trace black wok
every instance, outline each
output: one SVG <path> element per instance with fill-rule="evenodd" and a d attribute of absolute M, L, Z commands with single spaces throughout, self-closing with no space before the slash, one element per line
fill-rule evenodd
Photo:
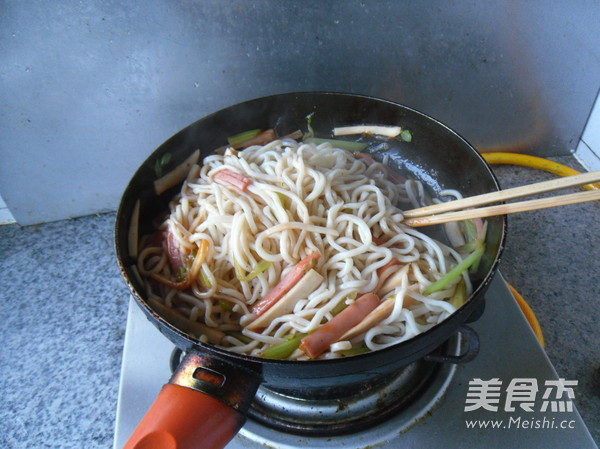
<path fill-rule="evenodd" d="M 172 155 L 168 168 L 175 167 L 197 149 L 201 150 L 202 158 L 227 143 L 227 137 L 249 129 L 275 128 L 280 136 L 306 129 L 306 116 L 314 112 L 312 123 L 316 136 L 330 138 L 333 127 L 356 124 L 399 125 L 410 130 L 413 136 L 412 143 L 400 142 L 394 145 L 390 164 L 403 174 L 421 181 L 433 194 L 442 189 L 458 189 L 465 197 L 497 190 L 499 186 L 489 166 L 473 147 L 453 130 L 425 114 L 393 102 L 357 95 L 315 92 L 282 94 L 252 100 L 223 109 L 197 121 L 170 138 L 151 154 L 133 176 L 123 195 L 116 219 L 116 252 L 121 271 L 138 304 L 153 324 L 177 346 L 188 354 L 126 447 L 138 447 L 158 441 L 165 447 L 176 440 L 180 447 L 223 447 L 244 422 L 244 412 L 260 384 L 283 390 L 300 383 L 304 388 L 319 388 L 360 381 L 394 371 L 432 352 L 450 337 L 482 305 L 483 295 L 496 270 L 504 242 L 506 221 L 504 216 L 489 218 L 485 253 L 478 270 L 472 277 L 474 288 L 473 294 L 461 308 L 440 324 L 410 340 L 379 351 L 342 359 L 306 361 L 270 360 L 236 354 L 200 341 L 177 328 L 154 311 L 146 301 L 144 291 L 130 268 L 136 263 L 128 254 L 128 231 L 134 205 L 139 198 L 141 203 L 140 235 L 152 232 L 152 221 L 166 211 L 168 202 L 178 190 L 177 186 L 158 196 L 154 192 L 155 164 L 166 152 Z M 173 406 L 173 400 L 184 400 L 183 405 Z"/>

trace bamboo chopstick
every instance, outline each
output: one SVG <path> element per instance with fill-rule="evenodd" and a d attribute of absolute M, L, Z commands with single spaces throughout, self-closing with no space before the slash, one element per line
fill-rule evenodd
<path fill-rule="evenodd" d="M 406 211 L 403 214 L 405 218 L 404 223 L 413 227 L 417 227 L 463 220 L 501 215 L 553 207 L 596 200 L 600 200 L 600 190 L 582 192 L 552 197 L 478 208 L 473 207 L 561 189 L 600 181 L 600 170 L 529 185 L 438 204 Z"/>
<path fill-rule="evenodd" d="M 422 217 L 408 218 L 402 222 L 412 227 L 418 227 L 443 223 L 508 214 L 554 207 L 565 205 L 597 200 L 600 200 L 600 190 L 589 191 L 563 195 L 554 197 L 523 201 L 519 202 L 451 212 Z"/>
<path fill-rule="evenodd" d="M 552 180 L 484 194 L 457 200 L 437 204 L 414 209 L 403 212 L 404 218 L 412 218 L 459 210 L 522 197 L 586 184 L 600 181 L 600 170 L 576 175 L 564 177 Z"/>

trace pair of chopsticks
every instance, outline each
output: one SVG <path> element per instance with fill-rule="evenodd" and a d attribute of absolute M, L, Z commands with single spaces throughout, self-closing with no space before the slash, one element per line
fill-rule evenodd
<path fill-rule="evenodd" d="M 405 224 L 413 227 L 417 227 L 478 218 L 542 209 L 590 201 L 600 200 L 600 190 L 595 190 L 544 198 L 478 208 L 477 207 L 489 204 L 562 189 L 600 181 L 600 171 L 595 171 L 509 189 L 423 207 L 403 212 Z"/>

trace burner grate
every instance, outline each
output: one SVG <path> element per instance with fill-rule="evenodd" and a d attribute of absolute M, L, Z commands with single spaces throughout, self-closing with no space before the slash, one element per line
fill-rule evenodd
<path fill-rule="evenodd" d="M 400 415 L 404 415 L 403 419 L 407 422 L 413 422 L 417 416 L 422 416 L 428 411 L 414 404 L 421 403 L 432 408 L 436 402 L 433 398 L 441 398 L 455 371 L 455 365 L 447 363 L 436 363 L 425 358 L 407 365 L 395 373 L 377 376 L 366 381 L 326 389 L 298 388 L 283 390 L 261 386 L 248 412 L 250 419 L 267 427 L 284 433 L 312 437 L 337 436 L 351 434 L 371 428 Z M 452 356 L 460 354 L 462 336 L 457 333 L 441 347 L 443 353 Z"/>
<path fill-rule="evenodd" d="M 273 429 L 291 434 L 311 436 L 334 436 L 352 433 L 380 424 L 411 404 L 432 386 L 432 380 L 441 374 L 441 365 L 431 362 L 419 361 L 407 366 L 397 373 L 371 381 L 337 388 L 327 398 L 322 394 L 315 397 L 314 393 L 300 390 L 284 393 L 264 387 L 260 387 L 248 413 L 250 418 Z"/>

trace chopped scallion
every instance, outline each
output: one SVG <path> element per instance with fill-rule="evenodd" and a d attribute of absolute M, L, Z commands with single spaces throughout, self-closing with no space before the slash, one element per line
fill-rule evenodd
<path fill-rule="evenodd" d="M 262 132 L 260 129 L 255 129 L 247 131 L 228 137 L 228 142 L 231 146 L 235 146 L 252 139 Z"/>
<path fill-rule="evenodd" d="M 455 249 L 460 253 L 470 253 L 481 247 L 483 244 L 482 240 L 477 239 L 473 240 L 472 240 L 464 245 L 460 246 Z"/>
<path fill-rule="evenodd" d="M 449 302 L 455 307 L 458 308 L 465 303 L 467 298 L 466 293 L 466 285 L 463 278 L 457 285 L 454 293 Z"/>
<path fill-rule="evenodd" d="M 471 266 L 469 269 L 469 271 L 471 274 L 476 273 L 479 269 L 480 264 L 482 257 L 479 257 Z M 482 243 L 482 250 L 485 249 L 485 245 L 486 244 Z"/>
<path fill-rule="evenodd" d="M 467 238 L 467 241 L 471 241 L 476 239 L 477 237 L 477 229 L 475 223 L 471 220 L 466 220 L 462 222 L 465 228 L 465 234 Z"/>
<path fill-rule="evenodd" d="M 299 347 L 302 340 L 307 334 L 299 334 L 299 335 L 282 343 L 278 344 L 267 349 L 263 351 L 262 355 L 264 358 L 275 359 L 283 359 L 288 357 Z"/>
<path fill-rule="evenodd" d="M 272 262 L 267 261 L 263 260 L 262 261 L 258 263 L 255 269 L 247 275 L 245 276 L 238 276 L 238 271 L 236 268 L 236 275 L 240 281 L 244 282 L 248 282 L 272 266 Z M 241 266 L 240 269 L 241 271 Z"/>
<path fill-rule="evenodd" d="M 154 167 L 155 172 L 156 176 L 160 178 L 161 177 L 163 172 L 163 168 L 171 161 L 172 157 L 171 153 L 170 152 L 166 152 L 162 155 L 156 161 Z"/>
<path fill-rule="evenodd" d="M 488 222 L 484 220 L 481 230 L 481 235 L 478 235 L 477 226 L 472 219 L 464 222 L 466 232 L 468 241 L 466 244 L 456 248 L 459 253 L 469 253 L 485 246 L 485 241 L 487 233 Z M 480 260 L 477 260 L 470 268 L 470 272 L 473 273 L 478 270 Z"/>
<path fill-rule="evenodd" d="M 226 301 L 222 300 L 220 300 L 219 303 L 220 307 L 229 312 L 233 312 L 233 308 L 232 308 L 231 304 Z"/>
<path fill-rule="evenodd" d="M 411 142 L 413 137 L 411 131 L 407 130 L 408 129 L 403 129 L 400 134 L 400 138 L 404 141 L 407 142 Z"/>
<path fill-rule="evenodd" d="M 177 272 L 176 277 L 176 281 L 179 282 L 183 281 L 187 276 L 187 269 L 184 267 L 180 267 Z"/>
<path fill-rule="evenodd" d="M 363 151 L 368 145 L 364 143 L 343 140 L 337 139 L 331 139 L 310 137 L 303 140 L 308 143 L 313 143 L 317 145 L 324 143 L 330 143 L 333 147 L 344 149 L 354 153 Z"/>
<path fill-rule="evenodd" d="M 466 270 L 479 260 L 482 256 L 484 251 L 484 246 L 476 250 L 447 273 L 438 280 L 430 285 L 424 292 L 425 296 L 441 290 L 456 279 Z"/>
<path fill-rule="evenodd" d="M 345 300 L 341 300 L 331 311 L 331 314 L 334 316 L 338 315 L 341 312 L 345 309 L 348 305 Z"/>
<path fill-rule="evenodd" d="M 346 300 L 342 300 L 331 310 L 331 314 L 334 316 L 338 315 L 341 312 L 348 306 Z M 347 298 L 353 300 L 357 298 L 358 294 L 356 291 L 349 294 Z"/>
<path fill-rule="evenodd" d="M 208 275 L 205 271 L 204 266 L 200 271 L 200 280 L 201 284 L 205 287 L 210 288 L 212 287 L 212 284 Z"/>
<path fill-rule="evenodd" d="M 284 209 L 288 209 L 287 200 L 287 196 L 280 192 L 277 192 L 277 196 L 278 196 L 282 206 Z"/>
<path fill-rule="evenodd" d="M 234 256 L 233 259 L 233 264 L 236 277 L 239 281 L 245 277 L 244 271 L 240 264 Z"/>
<path fill-rule="evenodd" d="M 352 347 L 354 348 L 338 352 L 342 355 L 346 357 L 358 355 L 370 352 L 370 349 L 366 347 Z"/>
<path fill-rule="evenodd" d="M 315 114 L 315 112 L 312 112 L 306 116 L 307 124 L 307 133 L 306 137 L 313 137 L 314 135 L 314 131 L 312 127 L 312 121 Z"/>

